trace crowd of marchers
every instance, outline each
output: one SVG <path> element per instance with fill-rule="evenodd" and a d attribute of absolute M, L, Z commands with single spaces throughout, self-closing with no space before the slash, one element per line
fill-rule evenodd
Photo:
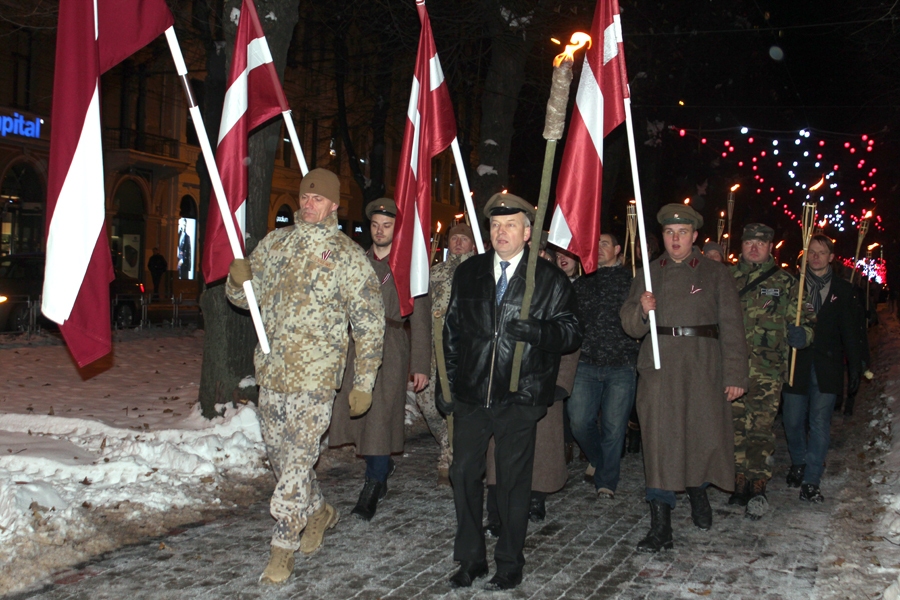
<path fill-rule="evenodd" d="M 786 485 L 799 488 L 799 502 L 819 503 L 833 409 L 846 390 L 845 412 L 850 409 L 869 359 L 865 309 L 855 288 L 833 267 L 834 242 L 821 234 L 812 237 L 802 278 L 778 265 L 773 254 L 774 229 L 758 222 L 744 226 L 739 261 L 730 265 L 718 243 L 695 246 L 704 218 L 687 204 L 669 204 L 657 213 L 664 249 L 648 243 L 649 277 L 626 262 L 615 234 L 600 235 L 596 272 L 583 274 L 575 256 L 532 241 L 535 206 L 514 194 L 494 194 L 484 209 L 490 232 L 490 250 L 476 255 L 473 228 L 461 222 L 449 230 L 447 259 L 431 267 L 430 294 L 416 298 L 412 313 L 404 316 L 389 262 L 398 207 L 390 198 L 376 199 L 366 207 L 373 245 L 366 252 L 337 229 L 340 183 L 335 173 L 315 168 L 302 179 L 295 225 L 270 232 L 248 257 L 233 262 L 226 285 L 228 300 L 246 309 L 243 283 L 251 280 L 272 351 L 254 354 L 262 435 L 277 483 L 270 503 L 274 524 L 269 561 L 259 582 L 279 585 L 292 576 L 295 554 L 313 555 L 341 516 L 319 490 L 314 469 L 324 435 L 331 446 L 352 445 L 365 462 L 364 482 L 352 515 L 367 522 L 374 517 L 395 466 L 391 456 L 402 451 L 407 390 L 417 391 L 416 401 L 440 449 L 436 484 L 452 486 L 457 523 L 453 557 L 460 565 L 448 582 L 453 588 L 468 587 L 489 573 L 485 536 L 496 537 L 495 572 L 485 589 L 510 590 L 522 583 L 527 523 L 545 519 L 545 496 L 563 488 L 576 444 L 588 465 L 584 477 L 594 484 L 599 502 L 615 497 L 625 448 L 642 452 L 651 529 L 636 543 L 639 551 L 656 552 L 674 547 L 671 513 L 679 493 L 686 493 L 694 526 L 708 531 L 714 518 L 706 492 L 711 485 L 731 494 L 728 503 L 742 506 L 748 519 L 759 520 L 768 513 L 767 485 L 774 473 L 775 420 L 781 407 L 790 460 Z M 530 252 L 538 252 L 528 318 L 520 319 Z"/>

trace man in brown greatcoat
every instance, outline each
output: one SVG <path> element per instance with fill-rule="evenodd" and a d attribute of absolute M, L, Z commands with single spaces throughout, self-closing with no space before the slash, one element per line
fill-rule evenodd
<path fill-rule="evenodd" d="M 393 227 L 397 210 L 393 199 L 381 198 L 370 203 L 366 208 L 366 215 L 371 221 L 373 245 L 366 253 L 380 283 L 385 311 L 385 325 L 383 363 L 376 378 L 371 409 L 362 417 L 350 418 L 347 397 L 352 389 L 354 374 L 351 363 L 346 369 L 342 386 L 335 400 L 332 421 L 329 433 L 329 445 L 336 446 L 354 444 L 357 453 L 366 459 L 365 483 L 352 514 L 366 522 L 374 516 L 378 503 L 387 494 L 387 479 L 394 467 L 390 454 L 402 452 L 404 443 L 404 424 L 407 384 L 411 374 L 416 392 L 427 386 L 430 367 L 432 330 L 431 303 L 428 295 L 416 298 L 413 313 L 406 317 L 401 316 L 399 298 L 388 262 L 393 238 Z M 410 333 L 404 329 L 408 321 Z"/>
<path fill-rule="evenodd" d="M 624 331 L 635 338 L 644 338 L 636 365 L 640 375 L 636 403 L 641 425 L 646 483 L 646 497 L 651 509 L 651 530 L 638 545 L 638 551 L 651 552 L 672 548 L 671 510 L 675 505 L 675 491 L 688 491 L 694 525 L 705 530 L 712 526 L 712 514 L 705 487 L 710 484 L 729 491 L 734 483 L 732 407 L 728 404 L 744 394 L 748 386 L 748 354 L 743 325 L 743 314 L 733 279 L 726 266 L 703 257 L 694 244 L 703 221 L 701 214 L 682 204 L 668 204 L 658 212 L 666 251 L 649 265 L 653 292 L 646 292 L 642 273 L 634 279 L 629 296 L 620 312 Z M 655 370 L 649 332 L 649 311 L 655 309 L 661 368 Z"/>

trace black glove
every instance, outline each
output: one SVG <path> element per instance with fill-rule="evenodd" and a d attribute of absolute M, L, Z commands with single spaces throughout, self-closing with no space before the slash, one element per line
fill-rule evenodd
<path fill-rule="evenodd" d="M 568 391 L 564 388 L 557 385 L 555 388 L 554 393 L 553 400 L 550 406 L 554 403 L 563 401 L 570 395 Z"/>
<path fill-rule="evenodd" d="M 789 345 L 793 348 L 802 348 L 806 346 L 807 337 L 806 332 L 802 327 L 791 324 L 789 324 L 787 328 L 787 340 Z"/>
<path fill-rule="evenodd" d="M 521 341 L 535 346 L 539 345 L 541 338 L 541 325 L 538 320 L 533 318 L 526 320 L 511 320 L 506 327 L 506 332 L 510 338 L 516 341 Z"/>
<path fill-rule="evenodd" d="M 438 381 L 434 396 L 436 406 L 441 414 L 443 414 L 445 417 L 453 413 L 453 403 L 452 398 L 445 398 L 443 392 L 440 382 Z"/>
<path fill-rule="evenodd" d="M 851 368 L 848 373 L 847 395 L 852 396 L 856 394 L 860 386 L 861 378 L 861 373 L 859 369 Z"/>

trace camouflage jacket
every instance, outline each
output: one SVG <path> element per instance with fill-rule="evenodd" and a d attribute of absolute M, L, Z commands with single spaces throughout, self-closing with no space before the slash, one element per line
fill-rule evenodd
<path fill-rule="evenodd" d="M 446 261 L 435 265 L 431 267 L 430 276 L 433 315 L 438 318 L 443 318 L 449 304 L 451 290 L 453 277 L 457 267 L 464 261 L 474 255 L 474 251 L 465 254 L 457 255 L 449 254 Z"/>
<path fill-rule="evenodd" d="M 257 384 L 278 393 L 340 388 L 348 347 L 348 323 L 352 325 L 356 351 L 354 387 L 367 392 L 372 391 L 382 358 L 385 318 L 380 283 L 362 249 L 346 235 L 337 230 L 337 214 L 333 213 L 319 224 L 307 224 L 296 213 L 294 226 L 278 229 L 268 234 L 251 253 L 252 282 L 271 350 L 266 356 L 257 345 L 254 357 Z M 226 286 L 227 298 L 242 309 L 248 307 L 243 289 L 235 285 L 229 276 Z"/>
<path fill-rule="evenodd" d="M 762 378 L 786 381 L 791 350 L 787 342 L 787 326 L 795 322 L 798 299 L 798 279 L 793 275 L 779 267 L 776 272 L 759 285 L 746 292 L 740 299 L 742 307 L 746 338 L 750 353 L 750 378 Z M 770 257 L 767 262 L 759 265 L 740 260 L 732 269 L 738 292 L 774 266 L 774 258 Z M 806 345 L 812 343 L 815 315 L 811 305 L 805 302 L 801 318 L 801 325 L 806 332 Z"/>

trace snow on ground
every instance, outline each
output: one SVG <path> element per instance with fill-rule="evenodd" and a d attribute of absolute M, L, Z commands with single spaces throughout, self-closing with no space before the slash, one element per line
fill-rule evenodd
<path fill-rule="evenodd" d="M 879 535 L 896 546 L 900 545 L 900 436 L 892 436 L 893 431 L 900 431 L 900 366 L 900 323 L 897 319 L 882 312 L 881 323 L 887 330 L 881 338 L 880 354 L 889 359 L 882 361 L 887 371 L 879 376 L 884 379 L 884 388 L 881 396 L 885 404 L 870 416 L 869 426 L 873 431 L 873 446 L 883 452 L 883 462 L 878 470 L 869 480 L 879 495 L 885 509 L 881 514 L 880 521 L 876 530 Z M 887 600 L 897 600 L 900 596 L 900 576 L 897 581 L 886 590 L 883 597 Z"/>
<path fill-rule="evenodd" d="M 234 408 L 218 407 L 221 416 L 211 421 L 202 417 L 197 402 L 203 339 L 202 330 L 185 334 L 171 331 L 118 337 L 112 357 L 79 372 L 63 345 L 36 345 L 0 348 L 0 565 L 40 552 L 41 547 L 60 546 L 91 537 L 95 517 L 92 511 L 128 506 L 125 520 L 140 521 L 149 515 L 191 507 L 206 508 L 220 503 L 219 485 L 225 479 L 250 479 L 265 475 L 264 450 L 255 408 L 251 405 Z"/>

